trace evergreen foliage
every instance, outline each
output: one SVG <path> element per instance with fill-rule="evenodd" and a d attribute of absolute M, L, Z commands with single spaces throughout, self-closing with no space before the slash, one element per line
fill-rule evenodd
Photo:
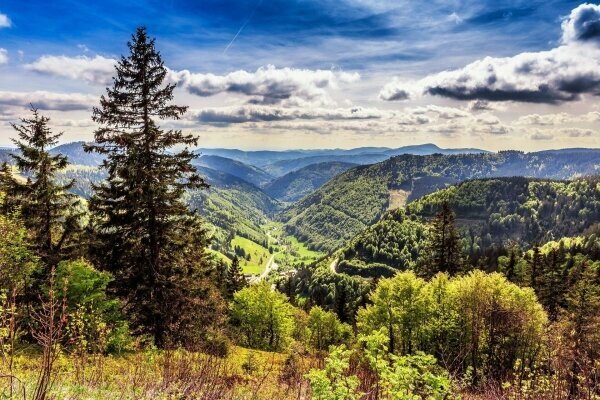
<path fill-rule="evenodd" d="M 90 200 L 90 210 L 93 215 L 95 240 L 92 249 L 95 263 L 110 269 L 114 276 L 113 288 L 126 304 L 126 309 L 136 333 L 150 333 L 159 347 L 177 344 L 194 345 L 197 338 L 189 335 L 204 337 L 221 322 L 221 301 L 209 277 L 213 268 L 206 257 L 207 238 L 200 219 L 188 209 L 182 199 L 185 190 L 207 187 L 191 163 L 195 156 L 187 147 L 196 145 L 197 138 L 176 130 L 163 130 L 157 124 L 157 119 L 179 119 L 188 108 L 169 104 L 173 97 L 174 84 L 165 84 L 168 72 L 155 46 L 154 40 L 149 38 L 144 28 L 139 28 L 128 45 L 131 54 L 118 60 L 113 86 L 101 98 L 100 108 L 94 108 L 93 119 L 101 126 L 95 133 L 95 142 L 85 149 L 104 155 L 102 166 L 108 175 L 105 183 L 94 186 L 94 195 Z M 184 148 L 173 152 L 173 148 Z"/>
<path fill-rule="evenodd" d="M 554 181 L 519 178 L 499 178 L 467 181 L 435 192 L 411 203 L 403 210 L 393 210 L 385 214 L 382 219 L 355 237 L 335 255 L 340 258 L 338 271 L 365 277 L 390 276 L 397 270 L 418 269 L 420 273 L 430 276 L 440 270 L 452 273 L 475 267 L 491 271 L 502 269 L 512 281 L 516 274 L 529 274 L 527 284 L 532 284 L 539 260 L 525 260 L 517 256 L 521 248 L 526 250 L 538 243 L 591 232 L 600 225 L 600 188 L 598 175 L 569 181 Z M 442 265 L 441 255 L 445 258 L 450 254 L 453 260 L 444 260 L 452 265 L 450 269 Z M 504 258 L 512 254 L 512 259 L 510 267 Z M 503 265 L 499 267 L 498 260 L 503 260 Z M 522 262 L 527 263 L 527 269 L 523 268 Z M 445 245 L 441 246 L 443 237 Z"/>
<path fill-rule="evenodd" d="M 462 269 L 461 250 L 459 240 L 459 236 L 455 224 L 455 214 L 450 208 L 447 202 L 443 202 L 439 213 L 435 216 L 430 225 L 430 230 L 426 247 L 429 253 L 425 258 L 424 267 L 426 275 L 432 276 L 438 272 L 445 272 L 451 275 L 458 273 Z"/>
<path fill-rule="evenodd" d="M 51 155 L 49 150 L 56 145 L 61 134 L 53 134 L 48 125 L 49 118 L 40 114 L 37 109 L 31 107 L 32 117 L 21 119 L 21 124 L 11 124 L 20 137 L 13 140 L 18 150 L 15 154 L 11 154 L 18 172 L 22 174 L 26 179 L 16 176 L 8 165 L 4 164 L 0 174 L 1 189 L 5 192 L 4 208 L 9 210 L 16 207 L 19 211 L 31 236 L 31 241 L 37 255 L 42 261 L 46 275 L 61 259 L 73 256 L 78 251 L 75 238 L 80 232 L 80 207 L 78 198 L 68 191 L 74 186 L 74 180 L 62 184 L 57 181 L 56 175 L 68 166 L 67 156 L 59 154 Z"/>
<path fill-rule="evenodd" d="M 234 256 L 231 263 L 227 268 L 225 280 L 226 284 L 226 294 L 228 299 L 233 299 L 235 292 L 236 292 L 244 288 L 247 284 L 246 278 L 244 277 L 242 269 L 237 256 Z"/>

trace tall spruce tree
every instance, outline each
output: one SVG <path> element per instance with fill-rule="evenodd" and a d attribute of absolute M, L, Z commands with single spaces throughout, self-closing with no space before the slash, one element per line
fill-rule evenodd
<path fill-rule="evenodd" d="M 68 192 L 74 184 L 74 180 L 64 184 L 57 183 L 56 173 L 68 166 L 68 158 L 61 154 L 51 155 L 49 150 L 56 145 L 62 133 L 54 134 L 48 126 L 49 118 L 42 115 L 32 105 L 31 109 L 32 117 L 21 119 L 21 124 L 11 124 L 20 138 L 12 140 L 18 149 L 18 153 L 11 156 L 18 171 L 22 176 L 15 175 L 8 164 L 4 164 L 0 173 L 1 190 L 6 193 L 3 208 L 18 208 L 30 233 L 35 252 L 42 262 L 46 273 L 61 260 L 72 255 L 78 246 L 75 239 L 80 230 L 80 222 L 79 201 L 76 196 Z"/>
<path fill-rule="evenodd" d="M 93 120 L 102 126 L 95 132 L 95 143 L 85 149 L 106 156 L 102 166 L 109 174 L 106 182 L 94 187 L 95 193 L 90 202 L 90 209 L 94 216 L 93 228 L 96 240 L 92 247 L 92 253 L 97 263 L 110 269 L 115 276 L 114 290 L 123 298 L 135 332 L 152 334 L 156 344 L 160 347 L 195 344 L 199 338 L 196 334 L 210 334 L 206 331 L 220 323 L 223 309 L 221 299 L 211 279 L 213 268 L 206 254 L 208 239 L 198 216 L 190 211 L 182 199 L 185 190 L 199 189 L 207 186 L 191 163 L 195 156 L 187 147 L 197 145 L 197 138 L 177 130 L 163 130 L 157 124 L 156 119 L 179 119 L 186 111 L 187 107 L 171 105 L 175 85 L 165 82 L 168 73 L 153 40 L 149 38 L 145 28 L 138 28 L 128 45 L 131 54 L 117 62 L 113 85 L 101 99 L 101 106 L 93 110 Z"/>

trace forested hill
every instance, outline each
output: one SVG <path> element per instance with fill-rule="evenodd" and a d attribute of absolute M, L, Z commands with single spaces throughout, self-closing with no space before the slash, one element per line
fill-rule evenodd
<path fill-rule="evenodd" d="M 85 142 L 81 141 L 59 145 L 50 150 L 51 155 L 63 154 L 67 156 L 70 164 L 90 166 L 99 166 L 105 158 L 102 154 L 85 152 L 84 148 Z"/>
<path fill-rule="evenodd" d="M 6 148 L 0 148 L 0 163 L 9 162 L 11 161 L 11 157 L 10 156 L 11 150 Z"/>
<path fill-rule="evenodd" d="M 373 154 L 367 153 L 365 154 L 339 155 L 324 155 L 305 157 L 288 160 L 283 160 L 264 166 L 264 169 L 271 174 L 278 177 L 283 177 L 286 175 L 313 165 L 321 165 L 334 162 L 341 163 L 352 163 L 356 165 L 363 165 L 372 164 L 389 159 L 390 156 L 384 153 L 377 153 Z"/>
<path fill-rule="evenodd" d="M 286 210 L 280 217 L 286 223 L 285 229 L 308 243 L 311 247 L 327 251 L 333 251 L 378 220 L 387 209 L 402 206 L 405 202 L 417 199 L 436 190 L 468 179 L 519 175 L 538 178 L 567 179 L 600 172 L 600 149 L 584 150 L 567 150 L 530 153 L 507 151 L 497 153 L 445 155 L 438 154 L 425 156 L 401 155 L 373 165 L 356 167 L 337 176 L 322 187 Z"/>
<path fill-rule="evenodd" d="M 427 224 L 429 219 L 437 214 L 445 201 L 454 211 L 464 253 L 473 259 L 483 256 L 488 248 L 517 245 L 526 248 L 535 243 L 540 243 L 583 234 L 598 230 L 600 226 L 600 175 L 568 181 L 555 181 L 523 178 L 519 177 L 486 179 L 469 181 L 437 191 L 411 203 L 405 209 L 396 209 L 385 214 L 382 219 L 352 239 L 339 253 L 338 271 L 371 276 L 388 275 L 396 270 L 403 270 L 413 266 L 427 245 Z"/>
<path fill-rule="evenodd" d="M 264 190 L 271 196 L 280 200 L 288 202 L 296 201 L 313 192 L 335 176 L 357 165 L 353 163 L 339 162 L 326 162 L 324 163 L 313 164 L 287 174 L 273 181 L 265 186 Z"/>
<path fill-rule="evenodd" d="M 428 143 L 395 148 L 381 147 L 364 147 L 349 149 L 317 149 L 273 151 L 269 150 L 249 151 L 234 149 L 197 149 L 198 153 L 206 155 L 215 155 L 236 160 L 268 170 L 273 166 L 273 170 L 277 170 L 286 164 L 277 165 L 280 161 L 305 159 L 294 167 L 285 167 L 290 169 L 284 172 L 280 171 L 281 175 L 292 170 L 297 169 L 312 163 L 331 161 L 344 161 L 353 156 L 361 161 L 352 161 L 359 164 L 368 164 L 380 161 L 396 155 L 405 154 L 425 155 L 438 153 L 442 154 L 483 153 L 488 151 L 475 148 L 441 148 L 434 144 Z M 342 159 L 335 158 L 342 157 Z"/>

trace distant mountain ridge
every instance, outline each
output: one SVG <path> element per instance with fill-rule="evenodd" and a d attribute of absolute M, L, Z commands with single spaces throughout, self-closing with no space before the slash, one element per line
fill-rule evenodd
<path fill-rule="evenodd" d="M 365 154 L 341 155 L 324 155 L 304 157 L 287 160 L 281 160 L 271 164 L 265 165 L 263 168 L 272 175 L 279 178 L 284 176 L 287 174 L 298 171 L 307 167 L 315 165 L 323 165 L 329 163 L 351 163 L 355 165 L 363 165 L 372 164 L 383 161 L 389 158 L 389 155 L 382 153 L 377 154 L 367 153 Z"/>
<path fill-rule="evenodd" d="M 73 164 L 89 166 L 99 166 L 104 159 L 103 155 L 93 152 L 89 153 L 85 152 L 83 146 L 87 143 L 83 141 L 77 141 L 59 145 L 50 150 L 50 154 L 61 154 L 66 155 L 70 164 Z"/>
<path fill-rule="evenodd" d="M 249 165 L 236 160 L 214 155 L 202 155 L 191 162 L 195 165 L 206 167 L 218 171 L 224 172 L 242 179 L 247 182 L 252 184 L 258 187 L 262 187 L 273 180 L 273 176 L 259 168 L 252 165 Z"/>
<path fill-rule="evenodd" d="M 270 150 L 246 151 L 235 149 L 215 148 L 211 149 L 205 148 L 201 148 L 197 150 L 199 153 L 207 155 L 217 155 L 223 157 L 231 158 L 239 161 L 261 167 L 281 161 L 310 157 L 366 155 L 377 155 L 390 157 L 401 154 L 408 154 L 423 155 L 439 153 L 444 154 L 475 153 L 488 153 L 489 151 L 481 149 L 469 148 L 445 149 L 431 143 L 426 144 L 405 146 L 397 148 L 381 147 L 364 147 L 349 149 L 320 149 L 280 150 L 282 151 Z M 318 162 L 329 161 L 335 161 L 331 160 L 320 159 Z"/>

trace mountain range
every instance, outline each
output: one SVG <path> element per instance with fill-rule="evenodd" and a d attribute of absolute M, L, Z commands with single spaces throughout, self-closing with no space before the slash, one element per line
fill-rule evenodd
<path fill-rule="evenodd" d="M 432 144 L 395 148 L 367 147 L 352 149 L 269 151 L 246 151 L 230 149 L 198 149 L 194 164 L 210 186 L 209 190 L 185 194 L 188 204 L 199 211 L 213 228 L 215 240 L 220 243 L 227 243 L 234 234 L 261 244 L 269 242 L 263 226 L 270 221 L 277 220 L 283 223 L 284 234 L 292 236 L 312 249 L 329 253 L 349 245 L 356 238 L 379 221 L 389 221 L 395 214 L 386 214 L 387 210 L 401 209 L 414 210 L 417 204 L 425 204 L 429 194 L 460 189 L 460 198 L 470 199 L 473 193 L 465 189 L 470 185 L 454 185 L 474 179 L 520 176 L 535 179 L 575 179 L 581 176 L 598 174 L 600 170 L 600 149 L 568 149 L 534 152 L 504 151 L 493 153 L 478 149 L 444 149 Z M 104 173 L 96 167 L 102 163 L 102 155 L 85 153 L 82 141 L 57 146 L 51 152 L 66 154 L 72 164 L 57 176 L 62 181 L 75 180 L 74 192 L 85 198 L 92 194 L 92 184 L 104 180 Z M 359 259 L 351 262 L 349 255 L 342 266 L 379 263 L 377 259 Z M 420 229 L 417 224 L 403 223 L 394 225 L 401 230 Z M 0 149 L 0 160 L 9 161 L 10 149 Z M 511 191 L 522 190 L 523 186 L 513 185 Z M 413 214 L 425 218 L 427 213 L 421 211 Z M 501 184 L 494 192 L 503 192 Z M 489 217 L 478 216 L 479 221 Z M 478 193 L 480 201 L 484 194 Z M 486 185 L 477 184 L 480 189 Z M 505 204 L 501 198 L 498 204 Z"/>

